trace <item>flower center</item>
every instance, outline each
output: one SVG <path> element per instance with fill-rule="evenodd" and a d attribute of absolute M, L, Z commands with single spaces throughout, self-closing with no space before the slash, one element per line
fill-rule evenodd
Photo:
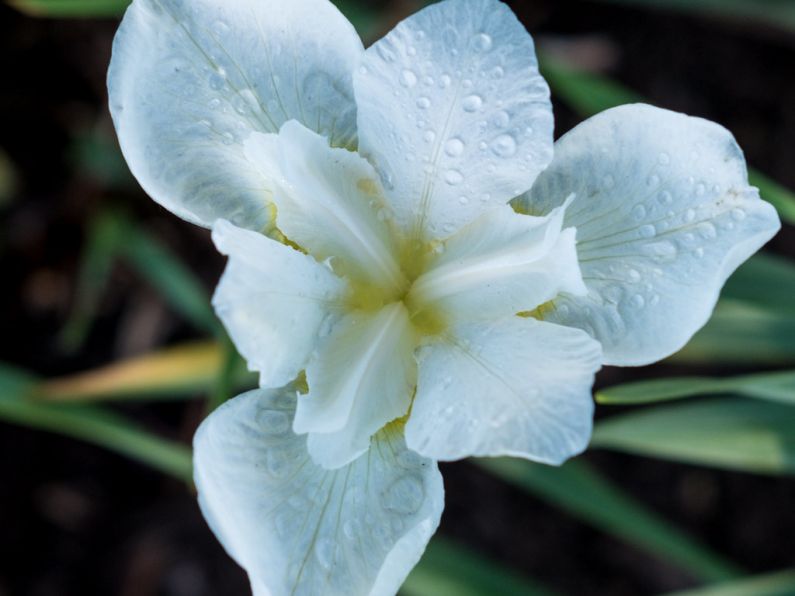
<path fill-rule="evenodd" d="M 408 311 L 412 325 L 421 336 L 431 336 L 441 334 L 447 326 L 443 311 L 432 304 L 418 299 L 412 290 L 414 283 L 426 270 L 434 254 L 438 248 L 438 243 L 421 243 L 400 239 L 394 243 L 399 247 L 396 252 L 396 260 L 406 282 L 397 287 L 383 287 L 368 280 L 348 279 L 350 289 L 345 306 L 349 310 L 361 310 L 367 312 L 374 312 L 392 303 L 402 302 Z"/>

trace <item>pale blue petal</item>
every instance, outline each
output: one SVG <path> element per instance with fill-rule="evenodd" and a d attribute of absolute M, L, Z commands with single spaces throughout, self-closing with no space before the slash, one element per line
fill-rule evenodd
<path fill-rule="evenodd" d="M 598 343 L 581 330 L 521 317 L 508 317 L 489 323 L 466 323 L 453 327 L 447 335 L 421 348 L 418 354 L 419 379 L 415 398 L 406 428 L 406 440 L 409 448 L 427 457 L 438 460 L 454 460 L 470 456 L 514 456 L 551 464 L 558 464 L 584 450 L 588 444 L 592 426 L 593 404 L 591 390 L 595 372 L 600 368 L 601 352 Z"/>
<path fill-rule="evenodd" d="M 332 139 L 337 146 L 353 146 L 356 142 L 352 73 L 364 49 L 353 27 L 328 0 L 135 0 L 127 11 L 115 39 L 108 79 L 110 106 L 123 153 L 134 175 L 152 198 L 176 214 L 192 222 L 209 227 L 216 218 L 225 218 L 243 227 L 260 230 L 270 222 L 268 204 L 271 185 L 245 157 L 242 143 L 252 131 L 276 132 L 284 121 L 295 119 Z"/>
<path fill-rule="evenodd" d="M 347 293 L 347 286 L 326 267 L 308 256 L 258 233 L 239 228 L 224 220 L 218 220 L 213 229 L 213 239 L 219 251 L 229 256 L 229 261 L 213 297 L 213 305 L 240 353 L 247 361 L 250 369 L 260 372 L 261 386 L 278 387 L 292 381 L 305 366 L 324 329 L 330 328 L 339 315 L 342 303 Z"/>
<path fill-rule="evenodd" d="M 434 4 L 402 21 L 392 32 L 369 48 L 354 80 L 358 112 L 360 150 L 377 164 L 398 222 L 411 236 L 426 239 L 446 237 L 487 209 L 506 202 L 528 189 L 537 175 L 552 159 L 553 120 L 548 87 L 539 73 L 532 39 L 507 6 L 496 0 L 449 0 Z"/>
<path fill-rule="evenodd" d="M 617 365 L 642 365 L 661 359 L 680 349 L 708 319 L 726 278 L 774 235 L 781 225 L 773 206 L 761 200 L 756 189 L 749 186 L 743 154 L 729 131 L 712 122 L 644 105 L 630 105 L 608 110 L 584 122 L 557 142 L 554 161 L 522 200 L 523 207 L 533 213 L 546 213 L 574 192 L 575 199 L 565 213 L 564 226 L 576 226 L 580 266 L 588 292 L 587 296 L 561 298 L 546 319 L 584 329 L 603 344 L 605 363 Z"/>
<path fill-rule="evenodd" d="M 290 429 L 295 406 L 295 389 L 287 388 L 278 390 L 255 390 L 242 395 L 221 406 L 201 425 L 194 440 L 195 479 L 203 514 L 226 550 L 249 574 L 254 596 L 310 595 L 343 596 L 358 594 L 393 596 L 418 560 L 439 523 L 444 495 L 441 476 L 435 463 L 408 451 L 398 428 L 386 428 L 375 437 L 372 449 L 348 466 L 330 472 L 314 464 L 307 453 L 305 437 L 293 434 Z"/>

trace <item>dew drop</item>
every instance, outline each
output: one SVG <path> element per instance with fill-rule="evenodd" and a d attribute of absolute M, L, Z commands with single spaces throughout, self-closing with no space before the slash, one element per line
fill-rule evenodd
<path fill-rule="evenodd" d="M 429 130 L 424 133 L 423 138 L 426 142 L 430 143 L 434 141 L 436 137 L 435 131 Z"/>
<path fill-rule="evenodd" d="M 645 304 L 645 300 L 642 295 L 638 294 L 634 294 L 630 299 L 630 304 L 635 308 L 643 308 Z"/>
<path fill-rule="evenodd" d="M 496 66 L 491 70 L 490 74 L 493 79 L 499 79 L 503 78 L 504 74 L 504 69 L 500 66 Z"/>
<path fill-rule="evenodd" d="M 631 215 L 636 221 L 640 221 L 644 219 L 647 215 L 647 211 L 645 206 L 641 204 L 636 204 L 631 211 Z"/>
<path fill-rule="evenodd" d="M 695 218 L 695 210 L 691 209 L 687 209 L 684 214 L 684 218 L 685 222 L 692 222 Z"/>
<path fill-rule="evenodd" d="M 210 75 L 209 82 L 210 88 L 214 90 L 221 90 L 225 86 L 226 82 L 226 78 L 222 71 L 218 72 L 214 72 Z"/>
<path fill-rule="evenodd" d="M 731 211 L 731 215 L 734 220 L 737 221 L 741 221 L 745 219 L 746 215 L 745 211 L 739 208 L 736 208 Z"/>
<path fill-rule="evenodd" d="M 660 181 L 659 176 L 655 175 L 652 175 L 648 177 L 647 181 L 647 185 L 650 187 L 654 187 L 658 185 Z"/>
<path fill-rule="evenodd" d="M 698 196 L 702 196 L 704 195 L 706 191 L 706 186 L 702 183 L 698 183 L 695 189 L 695 194 Z"/>
<path fill-rule="evenodd" d="M 505 134 L 497 137 L 492 144 L 492 151 L 497 155 L 501 157 L 509 157 L 515 154 L 517 149 L 517 145 L 515 139 L 510 134 Z"/>
<path fill-rule="evenodd" d="M 383 496 L 383 503 L 385 508 L 391 511 L 402 514 L 411 514 L 416 512 L 421 506 L 425 496 L 424 486 L 420 477 L 410 475 L 399 478 L 386 489 Z"/>
<path fill-rule="evenodd" d="M 656 232 L 655 228 L 652 224 L 648 224 L 640 227 L 639 231 L 642 237 L 646 238 L 650 238 L 655 236 Z"/>
<path fill-rule="evenodd" d="M 472 44 L 474 49 L 479 52 L 487 52 L 493 47 L 493 41 L 490 35 L 484 33 L 480 33 L 473 38 Z"/>
<path fill-rule="evenodd" d="M 418 98 L 416 102 L 417 107 L 421 109 L 426 109 L 430 107 L 431 103 L 430 99 L 427 97 L 423 96 L 423 97 Z"/>
<path fill-rule="evenodd" d="M 404 69 L 401 73 L 400 78 L 400 83 L 405 87 L 410 88 L 416 85 L 417 81 L 417 76 L 412 70 L 408 69 Z"/>
<path fill-rule="evenodd" d="M 635 282 L 640 281 L 641 277 L 640 273 L 636 270 L 631 268 L 627 270 L 627 274 L 630 281 Z"/>
<path fill-rule="evenodd" d="M 491 124 L 498 128 L 503 128 L 507 127 L 510 122 L 510 116 L 505 110 L 500 110 L 495 113 L 491 118 Z"/>
<path fill-rule="evenodd" d="M 453 137 L 446 142 L 444 148 L 448 156 L 455 157 L 459 156 L 463 153 L 465 146 L 464 142 L 458 137 Z"/>
<path fill-rule="evenodd" d="M 334 564 L 334 562 L 336 555 L 336 544 L 331 539 L 323 537 L 318 540 L 315 546 L 315 555 L 320 566 L 327 570 L 330 570 Z"/>
<path fill-rule="evenodd" d="M 694 250 L 694 255 L 698 258 L 702 258 L 704 254 L 704 249 L 701 247 L 699 247 Z"/>
<path fill-rule="evenodd" d="M 413 46 L 409 46 L 406 51 L 407 55 L 410 56 L 415 56 L 417 52 L 416 48 Z"/>
<path fill-rule="evenodd" d="M 346 520 L 343 524 L 343 533 L 347 539 L 351 540 L 355 540 L 359 533 L 358 523 L 354 520 Z"/>
<path fill-rule="evenodd" d="M 422 81 L 423 85 L 427 86 L 431 86 L 435 83 L 433 77 L 427 75 L 423 77 Z"/>
<path fill-rule="evenodd" d="M 460 171 L 454 169 L 450 169 L 445 173 L 444 178 L 446 183 L 452 186 L 460 184 L 463 181 L 464 177 Z"/>
<path fill-rule="evenodd" d="M 697 229 L 702 238 L 709 240 L 715 238 L 717 234 L 716 229 L 714 225 L 708 222 L 704 222 L 698 225 Z"/>
<path fill-rule="evenodd" d="M 229 26 L 224 22 L 219 20 L 219 21 L 214 22 L 211 28 L 213 33 L 217 36 L 222 36 L 229 31 Z"/>
<path fill-rule="evenodd" d="M 658 196 L 659 202 L 664 205 L 668 205 L 672 203 L 673 199 L 672 194 L 668 191 L 662 191 Z"/>
<path fill-rule="evenodd" d="M 469 203 L 469 199 L 465 196 L 460 196 L 458 200 L 461 205 L 465 205 Z"/>
<path fill-rule="evenodd" d="M 449 75 L 445 74 L 440 77 L 439 84 L 440 88 L 445 88 L 449 87 L 452 81 L 451 77 Z"/>
<path fill-rule="evenodd" d="M 214 110 L 219 108 L 220 107 L 222 102 L 219 98 L 213 98 L 208 104 L 210 108 Z"/>
<path fill-rule="evenodd" d="M 266 461 L 268 470 L 271 475 L 275 477 L 282 477 L 287 472 L 288 466 L 288 460 L 285 453 L 282 451 L 276 449 L 268 451 Z"/>
<path fill-rule="evenodd" d="M 670 157 L 667 153 L 663 152 L 659 154 L 658 158 L 658 162 L 663 165 L 666 165 L 670 163 Z"/>
<path fill-rule="evenodd" d="M 481 97 L 475 93 L 464 98 L 462 104 L 463 109 L 468 112 L 474 112 L 478 110 L 482 107 L 483 101 Z"/>

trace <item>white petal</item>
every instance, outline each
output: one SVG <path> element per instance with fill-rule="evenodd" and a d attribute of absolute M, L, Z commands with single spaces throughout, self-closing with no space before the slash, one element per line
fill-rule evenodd
<path fill-rule="evenodd" d="M 213 298 L 213 304 L 236 346 L 252 370 L 261 372 L 261 386 L 281 386 L 294 379 L 304 367 L 324 327 L 330 327 L 347 292 L 346 284 L 325 267 L 306 255 L 255 232 L 238 228 L 224 220 L 217 220 L 213 230 L 213 238 L 218 249 L 230 259 Z"/>
<path fill-rule="evenodd" d="M 364 49 L 354 29 L 332 4 L 325 0 L 136 0 L 127 11 L 115 39 L 108 79 L 110 105 L 122 149 L 133 173 L 152 198 L 176 214 L 192 222 L 209 227 L 216 218 L 224 218 L 249 229 L 261 230 L 269 221 L 268 205 L 270 184 L 244 157 L 242 142 L 252 131 L 275 132 L 288 119 L 296 119 L 330 137 L 336 145 L 352 146 L 356 143 L 352 72 Z"/>
<path fill-rule="evenodd" d="M 416 380 L 416 363 L 413 356 L 415 337 L 405 306 L 401 303 L 393 303 L 374 313 L 355 312 L 341 320 L 319 348 L 306 370 L 309 392 L 299 398 L 294 430 L 300 433 L 309 432 L 309 451 L 315 461 L 324 467 L 335 468 L 350 462 L 368 448 L 371 436 L 388 422 L 405 415 L 408 411 Z"/>
<path fill-rule="evenodd" d="M 396 287 L 405 283 L 394 257 L 396 251 L 392 244 L 393 235 L 386 218 L 380 184 L 372 165 L 355 153 L 343 149 L 331 148 L 326 140 L 294 121 L 285 124 L 278 135 L 254 134 L 247 144 L 247 153 L 252 161 L 259 163 L 278 184 L 273 199 L 277 207 L 277 224 L 280 230 L 319 260 L 330 259 L 335 270 L 370 284 Z"/>
<path fill-rule="evenodd" d="M 387 428 L 375 437 L 372 450 L 347 466 L 330 472 L 314 464 L 307 453 L 305 438 L 291 433 L 290 426 L 295 404 L 295 391 L 289 388 L 278 390 L 255 390 L 242 395 L 221 406 L 201 425 L 194 440 L 195 480 L 202 510 L 211 528 L 232 557 L 249 573 L 254 595 L 339 595 L 364 594 L 390 596 L 395 593 L 424 550 L 439 521 L 443 505 L 442 479 L 435 463 L 408 451 L 398 430 Z"/>
<path fill-rule="evenodd" d="M 548 315 L 548 320 L 585 329 L 603 344 L 606 364 L 639 365 L 656 361 L 680 349 L 709 318 L 723 283 L 732 272 L 774 235 L 781 225 L 773 207 L 759 198 L 757 190 L 748 185 L 746 167 L 742 152 L 727 129 L 708 121 L 644 105 L 631 105 L 609 110 L 584 122 L 557 142 L 554 162 L 541 176 L 523 203 L 530 212 L 545 213 L 573 192 L 577 196 L 565 213 L 564 226 L 576 226 L 580 265 L 589 295 L 556 301 L 556 309 Z"/>
<path fill-rule="evenodd" d="M 416 395 L 406 427 L 406 441 L 410 449 L 435 460 L 454 460 L 469 456 L 487 456 L 510 455 L 556 465 L 584 450 L 590 438 L 593 408 L 591 388 L 601 357 L 599 344 L 581 330 L 555 325 L 530 318 L 508 317 L 492 323 L 467 323 L 453 328 L 447 337 L 421 348 L 418 355 L 419 377 Z"/>
<path fill-rule="evenodd" d="M 548 87 L 539 73 L 532 39 L 507 6 L 495 0 L 450 0 L 433 5 L 409 17 L 366 51 L 363 65 L 354 76 L 361 153 L 371 157 L 378 165 L 399 222 L 416 237 L 428 239 L 446 236 L 475 218 L 486 209 L 504 203 L 528 189 L 537 175 L 551 161 L 553 121 Z"/>
<path fill-rule="evenodd" d="M 547 217 L 534 217 L 518 214 L 508 205 L 490 211 L 440 245 L 442 251 L 429 264 L 426 272 L 414 282 L 408 301 L 419 310 L 434 309 L 457 322 L 479 319 L 492 319 L 531 310 L 550 300 L 563 291 L 578 294 L 585 292 L 577 261 L 574 229 L 561 230 L 564 208 L 559 208 Z"/>

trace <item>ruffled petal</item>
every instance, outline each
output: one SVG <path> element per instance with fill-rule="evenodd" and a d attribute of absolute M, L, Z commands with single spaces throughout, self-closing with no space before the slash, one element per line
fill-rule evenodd
<path fill-rule="evenodd" d="M 213 531 L 229 553 L 249 574 L 254 596 L 283 595 L 393 595 L 418 560 L 439 523 L 444 496 L 441 476 L 435 463 L 408 451 L 398 428 L 386 428 L 374 438 L 373 449 L 349 465 L 330 472 L 313 463 L 306 450 L 306 438 L 292 433 L 290 428 L 295 406 L 295 390 L 254 390 L 225 403 L 201 425 L 194 440 L 195 480 L 202 510 Z"/>
<path fill-rule="evenodd" d="M 324 329 L 329 329 L 337 318 L 341 303 L 347 295 L 347 286 L 327 268 L 308 256 L 255 232 L 238 228 L 224 220 L 218 220 L 213 229 L 213 239 L 219 251 L 231 258 L 213 296 L 213 305 L 239 351 L 247 361 L 250 369 L 260 372 L 262 387 L 278 387 L 292 381 L 305 366 Z"/>
<path fill-rule="evenodd" d="M 306 370 L 309 393 L 299 398 L 294 427 L 295 432 L 309 433 L 308 448 L 315 462 L 327 468 L 335 468 L 349 463 L 370 447 L 370 437 L 387 423 L 407 414 L 416 381 L 416 363 L 413 356 L 416 340 L 405 306 L 401 303 L 393 303 L 373 313 L 354 312 L 341 320 L 321 345 Z"/>
<path fill-rule="evenodd" d="M 660 359 L 680 349 L 708 319 L 726 278 L 774 235 L 781 225 L 774 207 L 759 199 L 758 190 L 748 185 L 744 155 L 729 132 L 715 123 L 644 105 L 629 105 L 605 111 L 581 124 L 557 142 L 554 161 L 519 205 L 533 213 L 546 213 L 574 192 L 575 198 L 565 214 L 564 225 L 577 227 L 577 251 L 588 294 L 582 297 L 565 297 L 555 302 L 555 308 L 544 317 L 548 320 L 585 329 L 603 344 L 605 363 L 617 365 L 643 365 Z"/>
<path fill-rule="evenodd" d="M 507 205 L 490 211 L 440 245 L 438 254 L 427 265 L 427 271 L 414 282 L 408 302 L 415 307 L 414 317 L 434 311 L 454 322 L 493 319 L 532 310 L 563 292 L 585 294 L 585 288 L 581 278 L 576 254 L 574 229 L 561 230 L 564 208 L 555 209 L 548 217 L 535 217 L 517 214 Z"/>
<path fill-rule="evenodd" d="M 412 237 L 427 240 L 446 236 L 473 220 L 485 210 L 506 202 L 525 191 L 552 158 L 553 122 L 548 87 L 539 73 L 532 39 L 507 6 L 495 0 L 450 0 L 434 4 L 404 20 L 390 33 L 367 50 L 361 67 L 354 76 L 361 152 L 376 162 L 399 223 Z"/>
<path fill-rule="evenodd" d="M 252 161 L 258 163 L 269 178 L 277 182 L 273 199 L 277 209 L 277 226 L 285 234 L 319 260 L 328 259 L 335 270 L 362 283 L 390 289 L 406 283 L 395 259 L 396 249 L 393 244 L 393 234 L 387 219 L 380 183 L 371 165 L 357 154 L 343 149 L 329 147 L 327 140 L 293 120 L 283 126 L 279 135 L 255 134 L 247 143 L 246 151 Z"/>
<path fill-rule="evenodd" d="M 470 456 L 515 456 L 550 464 L 558 464 L 584 450 L 589 442 L 592 425 L 593 404 L 591 390 L 595 372 L 600 368 L 601 352 L 598 343 L 581 330 L 560 326 L 529 318 L 509 317 L 490 323 L 467 323 L 456 326 L 442 339 L 421 348 L 418 354 L 419 379 L 415 398 L 406 428 L 406 441 L 410 449 L 436 460 L 454 460 Z"/>
<path fill-rule="evenodd" d="M 328 0 L 135 0 L 127 12 L 115 38 L 108 78 L 110 105 L 123 153 L 134 175 L 152 198 L 185 220 L 209 227 L 216 218 L 224 218 L 249 229 L 262 230 L 270 221 L 268 206 L 271 184 L 244 156 L 242 143 L 252 131 L 275 132 L 286 120 L 295 119 L 330 138 L 336 146 L 356 146 L 356 112 L 352 89 L 352 73 L 364 49 L 353 27 Z"/>

